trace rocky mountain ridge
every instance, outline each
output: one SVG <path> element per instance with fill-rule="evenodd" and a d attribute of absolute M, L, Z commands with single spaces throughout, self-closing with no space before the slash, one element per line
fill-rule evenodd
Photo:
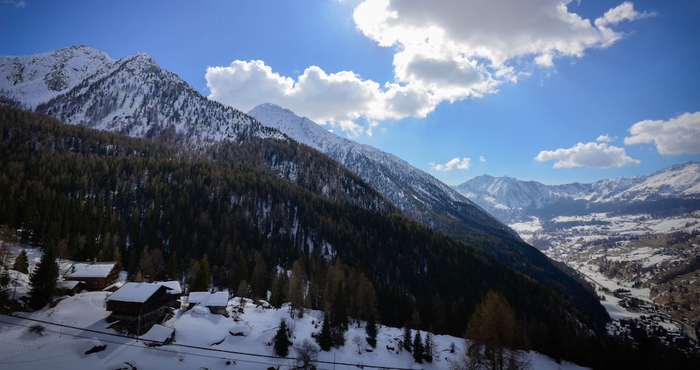
<path fill-rule="evenodd" d="M 526 220 L 530 216 L 538 216 L 549 210 L 553 215 L 557 210 L 568 213 L 575 212 L 587 212 L 592 207 L 606 211 L 621 205 L 626 205 L 656 202 L 661 200 L 695 198 L 700 197 L 700 162 L 690 162 L 667 167 L 652 174 L 632 177 L 619 177 L 602 180 L 588 184 L 575 183 L 560 185 L 547 185 L 533 181 L 524 181 L 508 177 L 493 177 L 486 175 L 476 177 L 454 188 L 469 198 L 503 222 L 510 223 Z"/>

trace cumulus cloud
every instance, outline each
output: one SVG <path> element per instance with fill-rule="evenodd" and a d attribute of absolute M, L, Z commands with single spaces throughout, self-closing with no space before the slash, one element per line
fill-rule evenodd
<path fill-rule="evenodd" d="M 593 21 L 568 10 L 569 0 L 430 0 L 365 0 L 354 9 L 353 18 L 358 30 L 380 46 L 394 48 L 393 67 L 394 75 L 392 81 L 378 82 L 364 79 L 350 71 L 328 73 L 315 66 L 308 67 L 299 77 L 280 76 L 262 61 L 235 61 L 228 67 L 209 67 L 206 76 L 211 98 L 246 111 L 263 102 L 272 102 L 289 108 L 320 123 L 330 123 L 353 135 L 371 134 L 373 127 L 361 126 L 357 122 L 377 122 L 388 119 L 400 119 L 411 116 L 420 118 L 430 114 L 440 102 L 451 102 L 497 92 L 498 86 L 506 82 L 516 82 L 518 78 L 531 73 L 524 66 L 532 63 L 544 67 L 553 67 L 557 59 L 580 57 L 590 48 L 608 47 L 624 35 L 612 28 L 619 23 L 648 17 L 654 14 L 635 10 L 632 2 L 625 2 L 608 10 Z"/>
<path fill-rule="evenodd" d="M 444 164 L 437 164 L 434 162 L 430 162 L 429 164 L 434 170 L 441 171 L 449 171 L 457 169 L 464 170 L 469 169 L 471 165 L 470 158 L 461 158 L 456 157 Z"/>
<path fill-rule="evenodd" d="M 541 151 L 535 158 L 535 160 L 543 162 L 552 160 L 556 161 L 553 167 L 558 168 L 584 167 L 601 168 L 620 167 L 628 165 L 635 165 L 641 162 L 626 155 L 625 149 L 601 143 L 590 142 L 588 143 L 579 143 L 571 148 L 565 149 L 557 149 L 553 151 Z"/>
<path fill-rule="evenodd" d="M 596 140 L 596 142 L 605 143 L 607 143 L 615 141 L 618 138 L 614 136 L 612 137 L 607 134 L 603 134 L 605 135 L 600 135 Z"/>
<path fill-rule="evenodd" d="M 624 142 L 627 145 L 650 143 L 655 143 L 657 150 L 660 154 L 700 154 L 700 112 L 691 113 L 687 112 L 667 121 L 659 120 L 646 120 L 635 123 L 629 130 L 631 136 L 625 137 Z"/>
<path fill-rule="evenodd" d="M 479 162 L 486 162 L 486 160 L 484 156 L 480 156 L 479 160 L 481 161 Z"/>

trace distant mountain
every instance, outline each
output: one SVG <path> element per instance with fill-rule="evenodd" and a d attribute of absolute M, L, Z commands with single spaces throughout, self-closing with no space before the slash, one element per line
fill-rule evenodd
<path fill-rule="evenodd" d="M 634 207 L 638 209 L 645 204 L 655 208 L 654 204 L 662 201 L 700 198 L 700 162 L 691 162 L 684 164 L 674 165 L 652 174 L 632 177 L 619 177 L 588 184 L 575 183 L 562 185 L 546 185 L 533 181 L 524 181 L 506 177 L 493 177 L 486 175 L 478 176 L 454 188 L 503 222 L 508 224 L 526 219 L 531 216 L 543 216 L 561 214 L 591 213 L 594 209 L 602 212 L 619 211 L 623 208 Z"/>

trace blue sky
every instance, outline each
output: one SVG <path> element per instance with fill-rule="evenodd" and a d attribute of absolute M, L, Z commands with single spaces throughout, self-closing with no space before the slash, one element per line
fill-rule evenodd
<path fill-rule="evenodd" d="M 395 154 L 449 184 L 456 185 L 478 175 L 508 176 L 551 184 L 593 181 L 614 176 L 647 174 L 673 164 L 700 160 L 700 2 L 683 0 L 658 1 L 466 0 L 339 0 L 144 1 L 14 1 L 0 0 L 0 55 L 27 55 L 81 43 L 104 51 L 116 59 L 141 51 L 151 55 L 161 66 L 180 75 L 204 95 L 245 111 L 268 100 L 308 117 L 339 134 Z"/>

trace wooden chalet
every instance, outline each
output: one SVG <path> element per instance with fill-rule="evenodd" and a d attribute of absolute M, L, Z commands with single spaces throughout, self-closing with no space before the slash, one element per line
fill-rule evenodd
<path fill-rule="evenodd" d="M 98 263 L 75 263 L 64 273 L 63 277 L 64 281 L 82 281 L 86 290 L 92 291 L 101 290 L 117 281 L 121 270 L 121 264 L 118 262 L 100 262 Z"/>
<path fill-rule="evenodd" d="M 117 290 L 106 298 L 107 304 L 107 310 L 112 312 L 110 321 L 122 321 L 122 327 L 129 328 L 136 332 L 143 332 L 149 328 L 160 319 L 162 319 L 168 313 L 168 305 L 172 298 L 170 293 L 171 289 L 164 285 L 153 283 L 138 283 L 130 282 L 123 285 Z"/>

